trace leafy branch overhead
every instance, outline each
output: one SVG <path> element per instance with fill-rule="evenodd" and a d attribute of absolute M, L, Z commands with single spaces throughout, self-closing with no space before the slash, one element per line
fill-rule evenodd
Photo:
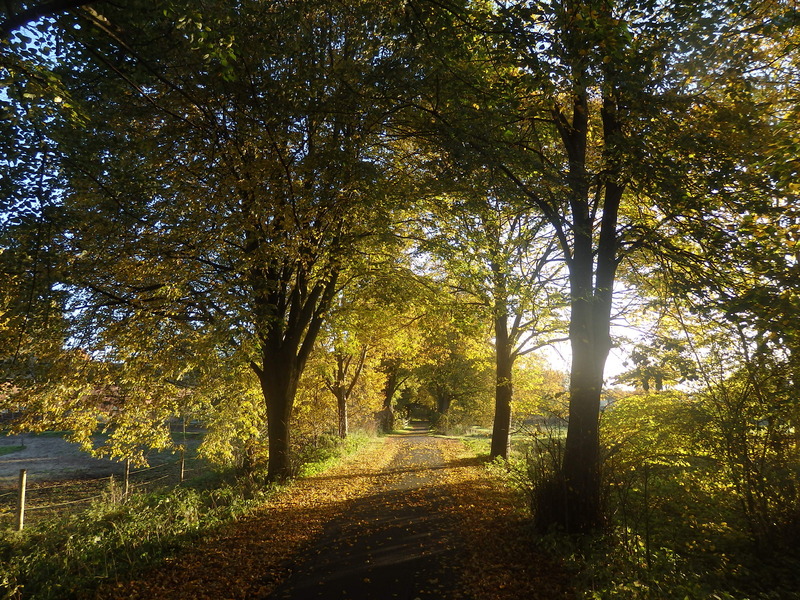
<path fill-rule="evenodd" d="M 110 435 L 94 452 L 137 458 L 146 445 L 167 446 L 170 418 L 196 418 L 209 427 L 204 450 L 209 457 L 252 464 L 263 449 L 273 480 L 289 475 L 298 442 L 376 420 L 390 431 L 397 417 L 415 411 L 445 423 L 493 424 L 492 456 L 507 458 L 513 428 L 539 416 L 521 413 L 535 395 L 555 399 L 561 379 L 544 364 L 543 349 L 569 350 L 568 429 L 563 453 L 537 501 L 539 525 L 586 532 L 602 525 L 602 421 L 608 357 L 620 339 L 631 369 L 618 380 L 648 390 L 706 386 L 720 407 L 741 393 L 757 393 L 762 376 L 778 389 L 777 373 L 797 374 L 797 159 L 798 19 L 796 9 L 782 2 L 591 1 L 373 3 L 366 0 L 267 2 L 91 2 L 11 0 L 0 15 L 0 352 L 3 407 L 19 415 L 18 428 L 62 427 L 89 449 L 97 428 Z M 707 356 L 718 356 L 722 370 L 708 367 Z"/>

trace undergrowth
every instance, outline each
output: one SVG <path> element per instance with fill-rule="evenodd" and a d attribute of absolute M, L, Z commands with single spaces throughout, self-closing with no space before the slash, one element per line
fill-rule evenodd
<path fill-rule="evenodd" d="M 560 560 L 570 573 L 581 598 L 596 600 L 800 600 L 800 555 L 794 537 L 776 530 L 766 545 L 749 534 L 746 520 L 737 508 L 730 487 L 707 462 L 695 460 L 656 465 L 639 464 L 624 473 L 609 472 L 605 486 L 606 528 L 594 535 L 572 536 L 554 531 L 536 537 L 536 543 L 542 553 Z M 510 460 L 490 462 L 490 470 L 520 492 L 519 498 L 534 519 L 542 485 L 552 473 L 560 452 L 553 440 L 535 440 L 528 444 L 519 443 Z"/>
<path fill-rule="evenodd" d="M 344 440 L 333 434 L 323 436 L 314 444 L 309 444 L 303 447 L 296 455 L 293 470 L 298 477 L 308 477 L 322 472 L 333 466 L 342 456 L 355 452 L 369 441 L 370 437 L 362 432 L 352 432 Z"/>
<path fill-rule="evenodd" d="M 133 495 L 123 503 L 116 502 L 119 490 L 111 489 L 85 511 L 44 521 L 21 532 L 0 531 L 0 600 L 63 600 L 91 597 L 91 591 L 104 581 L 124 578 L 178 552 L 211 531 L 251 511 L 268 499 L 279 487 L 274 484 L 259 483 L 259 477 L 236 477 L 233 472 L 207 474 L 181 486 Z M 305 451 L 297 468 L 298 475 L 307 476 L 328 469 L 343 455 L 354 451 L 365 443 L 366 436 L 354 435 L 346 441 L 328 439 Z"/>

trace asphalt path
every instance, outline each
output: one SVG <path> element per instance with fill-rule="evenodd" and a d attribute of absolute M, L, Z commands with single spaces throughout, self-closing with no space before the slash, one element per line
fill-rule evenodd
<path fill-rule="evenodd" d="M 291 576 L 268 597 L 281 600 L 339 599 L 343 600 L 380 599 L 414 600 L 437 599 L 455 586 L 461 554 L 461 541 L 456 524 L 447 508 L 452 499 L 441 479 L 441 471 L 446 467 L 437 439 L 428 436 L 427 427 L 418 426 L 390 440 L 398 446 L 393 462 L 383 472 L 382 481 L 369 497 L 356 501 L 344 517 L 327 525 L 322 536 L 297 564 Z"/>

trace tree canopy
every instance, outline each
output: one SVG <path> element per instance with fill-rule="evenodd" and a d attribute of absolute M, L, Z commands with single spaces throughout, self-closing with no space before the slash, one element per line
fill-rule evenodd
<path fill-rule="evenodd" d="M 19 414 L 19 427 L 64 426 L 88 446 L 97 426 L 111 433 L 103 452 L 123 457 L 169 443 L 167 423 L 189 413 L 210 427 L 208 452 L 226 456 L 267 440 L 270 478 L 289 475 L 293 416 L 298 393 L 305 408 L 316 405 L 315 387 L 327 386 L 338 405 L 338 434 L 347 433 L 347 409 L 358 396 L 360 414 L 381 413 L 389 427 L 398 392 L 430 398 L 440 414 L 456 401 L 466 420 L 485 413 L 494 395 L 494 456 L 506 457 L 515 407 L 512 379 L 515 358 L 561 338 L 570 343 L 569 416 L 563 459 L 537 500 L 539 523 L 584 532 L 602 524 L 600 412 L 614 316 L 634 312 L 619 302 L 622 286 L 650 302 L 670 325 L 662 337 L 636 344 L 628 377 L 646 390 L 704 377 L 693 362 L 733 330 L 739 346 L 720 377 L 744 390 L 765 373 L 784 373 L 794 387 L 800 370 L 796 314 L 799 225 L 797 210 L 797 11 L 786 3 L 574 0 L 380 4 L 359 0 L 313 1 L 137 2 L 8 2 L 0 22 L 0 268 L 0 329 L 3 407 Z M 718 325 L 702 351 L 697 314 Z M 494 380 L 487 388 L 486 349 L 494 345 Z"/>

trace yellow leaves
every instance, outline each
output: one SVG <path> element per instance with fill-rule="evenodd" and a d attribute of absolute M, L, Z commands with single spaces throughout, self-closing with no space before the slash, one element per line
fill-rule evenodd
<path fill-rule="evenodd" d="M 96 597 L 115 598 L 232 598 L 267 597 L 292 573 L 286 565 L 311 559 L 309 550 L 329 523 L 343 524 L 343 534 L 335 543 L 335 552 L 362 552 L 366 546 L 365 564 L 372 565 L 375 553 L 408 541 L 405 532 L 418 532 L 411 522 L 393 523 L 374 518 L 375 513 L 393 516 L 409 507 L 432 517 L 441 510 L 466 539 L 467 565 L 448 563 L 447 567 L 465 567 L 466 577 L 463 590 L 452 590 L 453 578 L 448 572 L 429 571 L 416 590 L 420 597 L 448 597 L 451 591 L 458 597 L 512 599 L 540 594 L 555 598 L 564 597 L 566 588 L 558 571 L 540 557 L 534 555 L 519 526 L 520 515 L 513 510 L 512 493 L 488 474 L 458 440 L 398 436 L 373 442 L 368 448 L 323 474 L 294 482 L 271 498 L 256 512 L 194 547 L 190 553 L 170 561 L 138 581 L 111 583 Z M 446 534 L 449 526 L 418 539 L 413 536 L 408 550 L 426 557 L 454 548 L 458 541 Z M 357 575 L 354 584 L 378 585 L 380 581 L 372 570 Z M 426 458 L 420 459 L 418 452 L 422 446 Z"/>

